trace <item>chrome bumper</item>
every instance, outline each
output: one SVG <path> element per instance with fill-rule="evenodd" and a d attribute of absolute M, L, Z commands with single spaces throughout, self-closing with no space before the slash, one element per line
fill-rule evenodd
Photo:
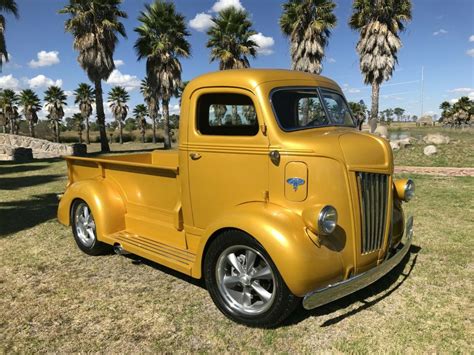
<path fill-rule="evenodd" d="M 413 236 L 413 218 L 411 215 L 407 220 L 405 230 L 405 242 L 402 248 L 398 249 L 392 256 L 376 267 L 370 270 L 346 280 L 310 292 L 304 296 L 303 303 L 303 307 L 309 310 L 326 304 L 355 292 L 373 283 L 388 273 L 397 265 L 398 265 L 405 256 L 410 248 Z"/>

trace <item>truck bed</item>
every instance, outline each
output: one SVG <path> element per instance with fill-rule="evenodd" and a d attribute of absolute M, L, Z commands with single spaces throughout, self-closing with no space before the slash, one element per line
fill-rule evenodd
<path fill-rule="evenodd" d="M 120 236 L 121 244 L 126 244 L 123 237 L 135 235 L 157 241 L 182 250 L 187 248 L 183 233 L 178 158 L 178 151 L 156 151 L 148 153 L 116 155 L 117 156 L 82 157 L 66 157 L 68 166 L 69 186 L 85 180 L 103 180 L 123 201 L 125 207 L 124 224 L 125 228 L 100 237 L 110 243 L 116 241 L 115 237 Z"/>

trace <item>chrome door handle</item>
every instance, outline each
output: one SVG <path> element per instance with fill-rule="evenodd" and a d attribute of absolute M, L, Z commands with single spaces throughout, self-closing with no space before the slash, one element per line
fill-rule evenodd
<path fill-rule="evenodd" d="M 201 155 L 198 153 L 190 153 L 190 158 L 193 160 L 197 160 L 201 158 Z"/>

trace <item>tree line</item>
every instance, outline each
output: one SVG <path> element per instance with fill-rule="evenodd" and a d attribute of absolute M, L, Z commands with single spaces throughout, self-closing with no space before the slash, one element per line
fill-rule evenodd
<path fill-rule="evenodd" d="M 191 46 L 187 38 L 190 34 L 183 15 L 177 12 L 172 1 L 157 0 L 145 5 L 138 18 L 139 25 L 134 29 L 138 36 L 134 46 L 138 60 L 146 61 L 146 90 L 142 89 L 146 111 L 140 105 L 139 112 L 144 117 L 149 116 L 156 128 L 155 121 L 161 106 L 164 130 L 164 147 L 170 149 L 169 106 L 171 98 L 179 96 L 183 89 L 181 59 L 191 56 Z M 121 20 L 127 18 L 127 14 L 120 8 L 122 0 L 69 0 L 68 4 L 58 12 L 67 15 L 65 30 L 73 35 L 73 47 L 78 53 L 77 61 L 93 85 L 94 101 L 101 142 L 101 149 L 104 153 L 110 150 L 107 142 L 102 86 L 102 81 L 107 80 L 115 68 L 113 55 L 120 36 L 126 38 L 126 32 Z M 360 34 L 356 49 L 359 55 L 360 68 L 365 84 L 372 86 L 372 96 L 370 119 L 371 129 L 375 129 L 379 111 L 378 106 L 380 85 L 391 78 L 397 62 L 397 53 L 401 46 L 400 34 L 411 19 L 411 0 L 353 0 L 352 13 L 348 22 L 349 26 Z M 336 5 L 333 0 L 288 0 L 283 5 L 279 23 L 281 30 L 290 40 L 291 69 L 320 74 L 323 68 L 322 64 L 331 34 L 338 21 L 334 12 Z M 207 31 L 208 39 L 206 45 L 210 50 L 210 61 L 219 61 L 219 69 L 224 70 L 250 67 L 249 58 L 257 56 L 258 44 L 250 37 L 256 33 L 247 10 L 229 7 L 220 11 L 212 20 L 212 27 Z M 5 21 L 2 14 L 0 20 L 0 66 L 2 56 L 8 60 L 4 37 Z M 19 14 L 14 0 L 3 0 L 0 4 L 0 12 Z M 115 99 L 112 111 L 123 117 L 128 107 Z M 59 97 L 49 112 L 52 117 L 60 117 L 62 101 Z M 6 103 L 1 108 L 6 118 Z"/>

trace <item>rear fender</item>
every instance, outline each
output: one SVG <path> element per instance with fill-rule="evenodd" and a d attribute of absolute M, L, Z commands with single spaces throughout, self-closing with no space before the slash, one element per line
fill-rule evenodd
<path fill-rule="evenodd" d="M 104 237 L 111 234 L 125 229 L 125 222 L 124 217 L 126 212 L 125 205 L 118 188 L 114 187 L 112 183 L 101 178 L 97 178 L 78 181 L 69 186 L 60 201 L 58 209 L 58 221 L 66 226 L 71 224 L 70 218 L 72 205 L 75 200 L 80 199 L 86 202 L 89 206 L 95 219 L 97 235 L 98 239 L 104 241 Z"/>

